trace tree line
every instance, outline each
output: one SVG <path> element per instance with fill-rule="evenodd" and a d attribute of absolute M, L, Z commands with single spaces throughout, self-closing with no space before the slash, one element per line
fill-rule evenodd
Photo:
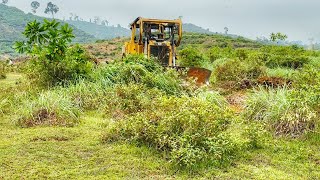
<path fill-rule="evenodd" d="M 47 14 L 51 15 L 54 20 L 55 14 L 57 14 L 58 13 L 60 9 L 59 6 L 51 2 L 48 2 L 44 11 L 45 14 Z M 97 16 L 93 17 L 95 18 L 88 20 L 92 23 L 94 23 L 100 25 L 109 26 L 109 21 L 106 19 L 101 18 Z M 31 12 L 35 14 L 37 13 L 37 11 L 41 5 L 39 1 L 32 1 L 30 5 L 31 9 Z M 84 21 L 83 19 L 76 14 L 74 13 L 70 13 L 70 15 L 69 20 L 74 21 Z M 10 1 L 8 0 L 1 0 L 2 2 L 2 4 L 6 4 Z"/>

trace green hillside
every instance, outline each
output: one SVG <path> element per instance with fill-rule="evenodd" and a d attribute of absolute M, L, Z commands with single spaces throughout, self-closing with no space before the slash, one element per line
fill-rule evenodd
<path fill-rule="evenodd" d="M 10 54 L 14 53 L 14 51 L 11 47 L 14 42 L 23 39 L 22 32 L 27 22 L 34 20 L 43 21 L 44 17 L 34 16 L 36 15 L 30 14 L 31 13 L 26 14 L 22 11 L 14 7 L 11 7 L 1 4 L 0 5 L 0 54 Z M 94 36 L 88 34 L 83 31 L 76 28 L 74 28 L 74 33 L 76 36 L 74 42 L 89 42 L 95 39 Z"/>
<path fill-rule="evenodd" d="M 68 20 L 66 22 L 84 31 L 89 34 L 94 36 L 99 39 L 112 39 L 112 38 L 128 36 L 130 35 L 130 30 L 122 27 L 120 26 L 109 26 L 101 25 L 84 21 L 72 21 Z"/>
<path fill-rule="evenodd" d="M 195 25 L 191 23 L 184 23 L 183 26 L 183 31 L 186 32 L 202 33 L 203 34 L 212 34 L 214 33 L 210 31 L 210 30 L 202 28 L 202 27 Z"/>

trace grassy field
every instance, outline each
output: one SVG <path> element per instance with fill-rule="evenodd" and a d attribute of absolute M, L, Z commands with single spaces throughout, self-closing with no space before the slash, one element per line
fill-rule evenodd
<path fill-rule="evenodd" d="M 299 139 L 276 138 L 269 134 L 266 135 L 262 148 L 242 153 L 240 158 L 235 161 L 229 166 L 225 168 L 215 168 L 201 169 L 194 172 L 190 172 L 176 169 L 159 153 L 151 148 L 138 146 L 124 142 L 110 143 L 105 144 L 101 142 L 102 135 L 110 120 L 104 117 L 101 112 L 93 111 L 87 111 L 81 118 L 80 124 L 73 127 L 44 127 L 22 128 L 15 125 L 12 121 L 12 116 L 7 114 L 0 116 L 0 179 L 117 179 L 320 179 L 320 134 L 315 134 Z M 1 85 L 15 87 L 17 82 L 24 76 L 17 74 L 8 74 L 8 79 L 0 81 Z"/>
<path fill-rule="evenodd" d="M 20 80 L 23 79 L 23 75 L 18 73 L 9 73 L 5 75 L 8 76 L 4 79 L 0 80 L 1 86 L 6 87 L 11 87 L 15 85 L 17 84 L 15 83 L 19 83 Z"/>

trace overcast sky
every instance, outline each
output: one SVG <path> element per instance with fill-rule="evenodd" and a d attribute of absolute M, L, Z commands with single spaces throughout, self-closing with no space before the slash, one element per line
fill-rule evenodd
<path fill-rule="evenodd" d="M 108 20 L 112 25 L 120 24 L 125 27 L 138 16 L 157 18 L 166 18 L 173 19 L 183 15 L 183 21 L 192 23 L 209 29 L 214 32 L 223 32 L 224 27 L 229 27 L 229 33 L 236 34 L 255 39 L 257 37 L 264 36 L 268 37 L 271 32 L 282 32 L 288 35 L 290 40 L 301 40 L 308 42 L 308 38 L 315 37 L 316 41 L 320 41 L 320 0 L 50 0 L 60 7 L 60 10 L 56 16 L 61 19 L 70 17 L 70 13 L 75 13 L 87 21 L 97 15 Z M 10 0 L 9 5 L 17 7 L 30 12 L 30 4 L 32 0 Z M 41 4 L 38 15 L 42 15 L 46 4 L 49 0 L 38 0 Z"/>

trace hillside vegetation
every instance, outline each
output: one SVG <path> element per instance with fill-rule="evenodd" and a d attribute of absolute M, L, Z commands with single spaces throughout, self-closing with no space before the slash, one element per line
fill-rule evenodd
<path fill-rule="evenodd" d="M 112 39 L 118 37 L 128 37 L 131 35 L 131 31 L 128 29 L 124 28 L 120 26 L 111 26 L 101 25 L 84 21 L 72 21 L 68 20 L 67 23 L 72 25 L 78 28 L 91 35 L 92 35 L 98 39 Z"/>
<path fill-rule="evenodd" d="M 119 38 L 112 40 L 101 41 L 83 46 L 70 44 L 73 37 L 71 28 L 55 22 L 44 22 L 48 29 L 44 32 L 47 36 L 34 38 L 31 30 L 36 24 L 32 23 L 28 24 L 25 35 L 29 42 L 16 42 L 16 49 L 20 52 L 26 52 L 31 57 L 29 61 L 16 65 L 1 64 L 0 73 L 4 75 L 0 83 L 0 151 L 0 179 L 82 179 L 216 179 L 320 179 L 320 150 L 319 120 L 320 116 L 320 53 L 316 51 L 309 51 L 297 46 L 268 46 L 242 38 L 235 38 L 227 36 L 186 33 L 178 54 L 178 65 L 210 68 L 213 73 L 208 86 L 197 86 L 194 79 L 186 79 L 183 72 L 164 68 L 158 64 L 156 59 L 148 59 L 138 55 L 120 58 L 121 47 L 126 39 Z M 105 59 L 106 63 L 96 63 L 100 59 Z M 57 32 L 58 36 L 52 36 L 51 31 Z"/>
<path fill-rule="evenodd" d="M 43 21 L 44 17 L 40 17 L 32 14 L 30 13 L 26 14 L 21 10 L 18 9 L 14 7 L 10 7 L 0 3 L 0 55 L 3 54 L 12 54 L 16 52 L 12 49 L 12 47 L 15 41 L 24 39 L 22 33 L 27 23 L 34 20 Z M 73 41 L 78 43 L 87 42 L 93 42 L 95 39 L 95 37 L 86 33 L 82 30 L 78 29 L 73 26 L 76 37 Z"/>

